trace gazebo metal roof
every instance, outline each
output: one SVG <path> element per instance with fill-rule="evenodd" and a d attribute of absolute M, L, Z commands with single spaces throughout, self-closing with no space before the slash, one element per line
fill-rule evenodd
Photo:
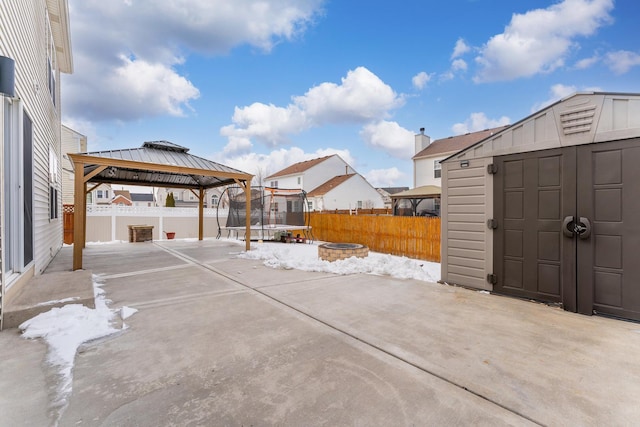
<path fill-rule="evenodd" d="M 85 243 L 86 211 L 86 196 L 88 183 L 95 183 L 96 186 L 102 183 L 179 188 L 190 189 L 199 199 L 199 239 L 202 240 L 203 232 L 203 202 L 206 189 L 233 184 L 241 185 L 246 192 L 250 192 L 250 185 L 253 175 L 188 153 L 189 149 L 167 141 L 147 141 L 139 148 L 101 151 L 84 153 L 67 153 L 75 168 L 74 187 L 75 198 L 74 241 L 74 270 L 82 269 L 82 249 Z M 247 203 L 247 236 L 250 236 L 250 203 Z M 246 250 L 250 250 L 250 242 L 247 237 Z"/>
<path fill-rule="evenodd" d="M 108 167 L 101 171 L 91 178 L 90 182 L 130 185 L 140 185 L 159 186 L 179 188 L 209 188 L 232 184 L 239 178 L 244 179 L 251 175 L 244 172 L 188 153 L 189 149 L 167 141 L 150 141 L 145 143 L 139 148 L 101 151 L 70 155 L 79 159 L 89 156 L 93 158 L 88 163 L 84 162 L 84 171 L 86 176 L 107 163 Z M 148 168 L 148 164 L 154 164 L 152 168 Z"/>

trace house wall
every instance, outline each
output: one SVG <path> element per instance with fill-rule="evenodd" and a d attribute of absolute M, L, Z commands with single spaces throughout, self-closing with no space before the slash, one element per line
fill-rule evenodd
<path fill-rule="evenodd" d="M 114 192 L 110 184 L 101 184 L 90 192 L 90 200 L 86 203 L 94 205 L 106 204 L 110 204 L 114 196 Z M 101 191 L 101 196 L 99 197 L 98 191 Z M 89 184 L 89 188 L 92 186 Z"/>
<path fill-rule="evenodd" d="M 442 183 L 442 178 L 434 178 L 434 164 L 444 159 L 454 153 L 443 154 L 443 155 L 431 158 L 420 158 L 414 160 L 414 188 L 427 185 L 432 185 L 441 187 Z"/>
<path fill-rule="evenodd" d="M 347 209 L 354 209 L 358 207 L 358 201 L 362 201 L 363 208 L 384 208 L 384 202 L 382 197 L 375 188 L 374 188 L 361 176 L 357 174 L 352 177 L 327 193 L 321 197 L 314 197 L 313 209 L 324 210 Z"/>
<path fill-rule="evenodd" d="M 18 276 L 42 272 L 62 245 L 62 200 L 58 198 L 58 218 L 49 219 L 49 188 L 50 182 L 60 190 L 61 137 L 60 122 L 60 73 L 54 66 L 55 83 L 55 105 L 49 90 L 47 49 L 50 39 L 47 35 L 48 24 L 47 2 L 43 0 L 34 1 L 0 1 L 0 54 L 15 59 L 15 103 L 19 104 L 21 110 L 30 117 L 33 123 L 33 223 L 34 259 L 33 263 L 23 267 Z M 57 161 L 57 167 L 50 173 L 50 152 Z M 7 290 L 12 286 L 12 278 L 5 277 Z M 3 103 L 0 121 L 4 120 L 5 99 Z M 2 150 L 4 151 L 4 137 L 2 137 Z"/>
<path fill-rule="evenodd" d="M 65 126 L 62 126 L 61 137 L 61 150 L 62 154 L 61 161 L 61 177 L 62 199 L 62 204 L 74 204 L 74 172 L 72 163 L 66 153 L 81 153 L 87 151 L 87 137 Z"/>
<path fill-rule="evenodd" d="M 270 187 L 277 182 L 277 188 L 288 189 L 296 189 L 303 188 L 304 178 L 304 174 L 296 174 L 292 175 L 283 177 L 278 177 L 264 182 L 264 186 Z"/>

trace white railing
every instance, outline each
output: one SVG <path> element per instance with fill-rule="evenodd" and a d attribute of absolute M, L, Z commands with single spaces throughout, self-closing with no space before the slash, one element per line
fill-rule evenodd
<path fill-rule="evenodd" d="M 189 207 L 157 207 L 135 206 L 103 205 L 87 205 L 87 216 L 144 216 L 167 217 L 198 217 L 198 209 Z M 215 208 L 205 208 L 202 214 L 206 217 L 228 217 L 228 208 L 221 208 L 218 210 Z"/>

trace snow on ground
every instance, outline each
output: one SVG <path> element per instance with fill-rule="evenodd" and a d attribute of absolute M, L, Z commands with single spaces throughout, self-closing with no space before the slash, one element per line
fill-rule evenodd
<path fill-rule="evenodd" d="M 238 258 L 264 260 L 264 265 L 269 267 L 283 269 L 296 269 L 305 271 L 326 272 L 343 275 L 359 273 L 389 276 L 402 279 L 414 279 L 432 282 L 437 282 L 440 278 L 440 263 L 417 260 L 408 258 L 377 253 L 370 251 L 368 257 L 364 258 L 353 257 L 332 262 L 321 260 L 318 256 L 318 245 L 325 242 L 315 242 L 311 244 L 284 244 L 276 242 L 265 242 L 263 243 L 254 243 L 250 251 L 238 254 Z"/>
<path fill-rule="evenodd" d="M 107 336 L 122 330 L 116 328 L 112 325 L 119 311 L 122 319 L 134 314 L 137 310 L 124 307 L 118 310 L 112 310 L 108 308 L 104 291 L 100 288 L 94 275 L 95 310 L 79 304 L 70 304 L 44 312 L 24 322 L 19 326 L 23 337 L 28 339 L 43 338 L 48 344 L 47 362 L 57 370 L 59 382 L 55 391 L 55 399 L 51 404 L 51 409 L 55 416 L 55 426 L 68 404 L 68 399 L 72 391 L 73 366 L 76 353 L 80 345 L 86 342 Z"/>

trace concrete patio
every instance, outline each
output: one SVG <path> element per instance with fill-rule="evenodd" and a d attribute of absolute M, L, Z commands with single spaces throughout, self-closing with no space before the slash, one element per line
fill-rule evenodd
<path fill-rule="evenodd" d="M 129 330 L 82 346 L 75 359 L 72 396 L 59 426 L 193 426 L 200 425 L 249 426 L 278 425 L 282 426 L 529 425 L 634 425 L 640 420 L 640 324 L 604 318 L 578 315 L 539 304 L 443 285 L 371 275 L 336 276 L 332 274 L 270 269 L 258 261 L 234 258 L 244 247 L 225 240 L 177 241 L 89 246 L 84 250 L 84 268 L 98 275 L 112 307 L 128 306 L 140 310 L 126 321 Z M 44 363 L 47 347 L 42 341 L 23 340 L 16 329 L 0 332 L 0 425 L 51 425 L 50 390 L 57 384 L 54 372 Z M 71 248 L 63 247 L 44 275 L 71 269 Z"/>

